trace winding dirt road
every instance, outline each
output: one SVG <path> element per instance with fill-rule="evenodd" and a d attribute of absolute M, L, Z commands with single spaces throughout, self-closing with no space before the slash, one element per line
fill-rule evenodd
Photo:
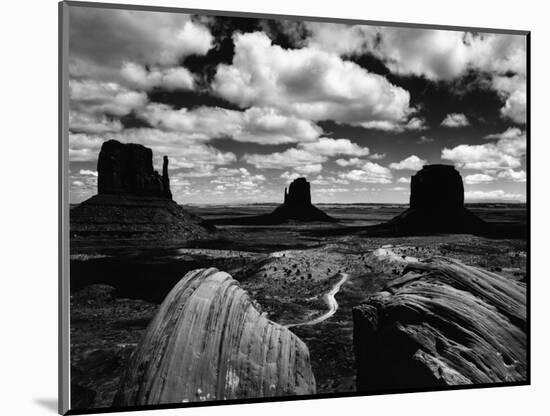
<path fill-rule="evenodd" d="M 292 324 L 286 325 L 287 328 L 306 325 L 313 325 L 317 324 L 326 320 L 335 314 L 338 309 L 338 304 L 335 298 L 335 296 L 339 291 L 341 287 L 349 278 L 349 274 L 345 273 L 340 273 L 341 278 L 332 288 L 329 292 L 324 295 L 325 302 L 329 308 L 327 312 L 320 316 L 314 319 L 299 323 Z"/>

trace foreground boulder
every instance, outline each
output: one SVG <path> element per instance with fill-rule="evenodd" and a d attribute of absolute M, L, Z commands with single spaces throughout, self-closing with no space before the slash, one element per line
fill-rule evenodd
<path fill-rule="evenodd" d="M 303 222 L 335 222 L 336 220 L 325 213 L 311 203 L 310 183 L 303 177 L 295 179 L 289 186 L 287 191 L 285 187 L 284 202 L 280 205 L 271 213 L 263 215 L 221 219 L 216 221 L 217 224 L 267 225 L 278 224 L 290 221 Z"/>
<path fill-rule="evenodd" d="M 189 272 L 173 289 L 165 299 L 128 365 L 115 400 L 114 406 L 128 406 L 246 398 L 255 398 L 310 394 L 315 394 L 315 382 L 311 368 L 308 348 L 299 338 L 286 328 L 269 320 L 259 312 L 247 294 L 229 274 L 210 268 Z"/>
<path fill-rule="evenodd" d="M 141 245 L 145 242 L 159 242 L 184 241 L 209 238 L 216 228 L 206 223 L 199 217 L 187 211 L 172 200 L 168 170 L 168 157 L 164 157 L 162 177 L 153 169 L 151 149 L 135 144 L 123 144 L 112 139 L 103 143 L 98 160 L 98 193 L 70 210 L 70 238 L 76 243 L 83 239 L 86 244 L 93 242 L 103 245 L 131 244 L 134 242 Z"/>
<path fill-rule="evenodd" d="M 357 364 L 357 391 L 374 391 L 390 389 L 413 389 L 455 385 L 525 381 L 527 369 L 526 304 L 526 290 L 523 284 L 479 268 L 465 265 L 457 260 L 438 258 L 428 263 L 414 262 L 388 256 L 386 260 L 398 268 L 404 266 L 403 275 L 390 283 L 384 291 L 372 296 L 363 304 L 353 309 L 354 331 L 354 345 Z"/>

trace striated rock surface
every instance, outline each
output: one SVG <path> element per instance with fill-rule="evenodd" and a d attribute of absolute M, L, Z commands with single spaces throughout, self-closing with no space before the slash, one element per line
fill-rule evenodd
<path fill-rule="evenodd" d="M 190 240 L 208 238 L 215 229 L 199 217 L 187 211 L 172 200 L 168 170 L 168 158 L 164 155 L 162 176 L 153 170 L 151 149 L 137 144 L 123 144 L 114 140 L 103 142 L 98 161 L 98 194 L 81 203 L 70 211 L 70 233 L 73 241 L 84 240 L 88 242 L 95 241 L 101 244 L 115 245 L 123 242 L 127 244 L 133 242 L 153 241 Z"/>
<path fill-rule="evenodd" d="M 260 313 L 246 293 L 229 274 L 212 268 L 190 271 L 173 289 L 165 299 L 128 365 L 114 402 L 114 406 L 127 406 L 196 401 L 283 396 L 315 393 L 315 382 L 311 368 L 308 348 L 299 338 L 286 328 L 267 319 L 265 315 Z"/>
<path fill-rule="evenodd" d="M 483 234 L 490 232 L 489 225 L 464 207 L 464 190 L 461 174 L 451 165 L 426 165 L 411 178 L 410 208 L 384 225 L 386 229 L 390 230 L 397 234 L 405 235 L 412 234 L 448 233 L 460 233 Z"/>
<path fill-rule="evenodd" d="M 354 346 L 358 370 L 357 375 L 357 389 L 362 392 L 390 389 L 420 388 L 453 385 L 525 381 L 527 372 L 526 301 L 526 290 L 524 284 L 482 269 L 466 265 L 456 260 L 438 257 L 431 262 L 425 263 L 390 255 L 381 260 L 394 267 L 404 267 L 402 276 L 391 282 L 385 290 L 368 298 L 365 303 L 353 309 L 354 331 Z"/>

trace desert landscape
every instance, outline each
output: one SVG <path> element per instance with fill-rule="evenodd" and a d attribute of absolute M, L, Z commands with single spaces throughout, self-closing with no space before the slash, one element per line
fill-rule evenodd
<path fill-rule="evenodd" d="M 530 384 L 530 178 L 528 105 L 529 32 L 415 25 L 140 7 L 63 4 L 65 98 L 60 155 L 67 156 L 61 166 L 63 238 L 61 316 L 61 413 L 124 410 L 519 385 Z"/>
<path fill-rule="evenodd" d="M 255 312 L 298 339 L 307 358 L 302 366 L 311 373 L 307 381 L 275 392 L 282 396 L 294 394 L 332 394 L 520 381 L 526 378 L 526 288 L 528 284 L 527 239 L 517 234 L 516 227 L 526 227 L 526 206 L 519 204 L 476 204 L 460 208 L 485 225 L 476 236 L 473 229 L 444 232 L 445 220 L 456 226 L 456 213 L 438 223 L 443 230 L 425 235 L 380 228 L 405 211 L 408 206 L 376 204 L 335 204 L 312 207 L 308 181 L 301 179 L 293 183 L 282 206 L 293 218 L 276 218 L 271 225 L 268 220 L 281 208 L 267 204 L 231 206 L 178 206 L 169 198 L 112 188 L 71 209 L 71 356 L 73 404 L 74 408 L 98 408 L 152 404 L 139 394 L 125 391 L 124 385 L 135 386 L 124 373 L 140 365 L 133 362 L 167 297 L 182 278 L 200 270 L 223 271 L 244 292 Z M 258 391 L 252 385 L 222 397 L 213 392 L 207 396 L 200 368 L 183 374 L 187 401 L 266 397 L 270 392 Z M 117 182 L 118 159 L 106 144 L 101 157 L 114 161 L 116 169 L 99 170 L 100 184 Z M 220 329 L 186 325 L 178 329 L 191 338 L 196 330 L 214 343 Z M 453 197 L 435 203 L 438 186 L 450 187 L 436 181 L 431 199 L 440 212 L 452 212 L 446 205 Z M 374 307 L 387 323 L 377 318 L 377 331 L 367 316 Z M 383 351 L 375 351 L 377 337 L 388 337 Z M 408 305 L 407 290 L 420 291 L 413 305 Z M 320 211 L 325 221 L 309 218 L 310 213 Z M 120 152 L 124 153 L 129 146 L 112 144 Z M 384 360 L 389 368 L 372 370 Z M 401 349 L 406 338 L 412 349 Z M 437 290 L 427 296 L 421 290 Z M 117 210 L 118 216 L 103 213 Z M 467 299 L 474 303 L 464 309 Z"/>

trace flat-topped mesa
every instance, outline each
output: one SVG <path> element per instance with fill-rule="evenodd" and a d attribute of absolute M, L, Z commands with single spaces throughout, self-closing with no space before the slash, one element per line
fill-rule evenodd
<path fill-rule="evenodd" d="M 436 164 L 434 165 L 426 165 L 411 178 L 410 208 L 419 209 L 459 209 L 464 207 L 464 189 L 462 179 L 460 174 L 452 165 L 446 165 Z"/>
<path fill-rule="evenodd" d="M 483 234 L 489 232 L 489 225 L 464 207 L 464 189 L 461 175 L 452 165 L 426 165 L 411 178 L 410 208 L 380 227 L 382 230 L 385 226 L 391 232 L 402 235 L 444 233 L 460 233 Z"/>
<path fill-rule="evenodd" d="M 163 176 L 154 170 L 152 161 L 153 155 L 151 149 L 141 145 L 132 143 L 124 144 L 114 140 L 110 140 L 103 143 L 99 155 L 97 168 L 98 172 L 98 194 L 123 195 L 130 195 L 167 198 L 172 199 L 168 174 L 168 158 L 164 155 Z"/>
<path fill-rule="evenodd" d="M 289 185 L 287 194 L 287 188 L 285 188 L 285 193 L 284 204 L 287 205 L 297 207 L 307 207 L 311 206 L 311 200 L 310 183 L 303 177 L 301 177 L 296 179 Z"/>

